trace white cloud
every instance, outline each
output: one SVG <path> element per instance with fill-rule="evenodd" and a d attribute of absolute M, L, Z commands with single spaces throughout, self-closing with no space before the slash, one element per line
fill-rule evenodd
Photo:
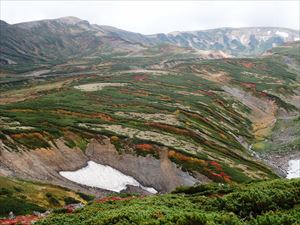
<path fill-rule="evenodd" d="M 109 25 L 131 31 L 147 34 L 163 32 L 165 33 L 174 31 L 207 29 L 221 27 L 267 26 L 275 26 L 299 29 L 299 1 L 24 1 L 15 1 L 1 0 L 1 5 L 0 18 L 10 23 L 15 23 L 34 20 L 49 19 L 66 16 L 75 16 L 100 25 Z"/>

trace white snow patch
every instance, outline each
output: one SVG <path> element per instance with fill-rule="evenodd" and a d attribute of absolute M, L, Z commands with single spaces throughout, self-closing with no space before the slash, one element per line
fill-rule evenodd
<path fill-rule="evenodd" d="M 243 45 L 247 45 L 248 41 L 249 41 L 245 34 L 243 34 L 240 39 L 240 41 Z"/>
<path fill-rule="evenodd" d="M 282 36 L 282 37 L 286 38 L 290 35 L 288 33 L 284 32 L 276 31 L 276 35 Z"/>
<path fill-rule="evenodd" d="M 174 36 L 181 35 L 181 32 L 179 31 L 174 31 L 167 34 Z"/>
<path fill-rule="evenodd" d="M 95 187 L 112 191 L 119 192 L 127 188 L 127 185 L 130 185 L 140 187 L 145 190 L 154 194 L 158 192 L 152 187 L 146 187 L 142 186 L 139 182 L 132 177 L 128 176 L 113 168 L 112 167 L 99 164 L 92 161 L 88 161 L 88 165 L 76 171 L 60 171 L 59 174 L 64 177 L 74 182 L 88 186 Z"/>
<path fill-rule="evenodd" d="M 300 178 L 300 159 L 296 160 L 289 160 L 289 164 L 287 177 L 288 179 L 295 178 Z"/>
<path fill-rule="evenodd" d="M 300 38 L 295 37 L 294 40 L 295 41 L 296 41 L 300 40 Z"/>
<path fill-rule="evenodd" d="M 269 36 L 271 33 L 270 29 L 267 33 Z"/>
<path fill-rule="evenodd" d="M 192 38 L 193 42 L 198 43 L 200 42 L 198 38 L 194 37 Z"/>

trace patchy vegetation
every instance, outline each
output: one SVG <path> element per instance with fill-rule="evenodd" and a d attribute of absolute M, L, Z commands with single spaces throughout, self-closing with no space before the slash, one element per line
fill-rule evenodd
<path fill-rule="evenodd" d="M 92 138 L 101 138 L 101 136 L 108 136 L 119 152 L 145 156 L 150 154 L 159 159 L 159 149 L 167 148 L 175 153 L 169 158 L 185 170 L 201 173 L 218 182 L 244 182 L 253 179 L 273 178 L 277 177 L 269 169 L 252 159 L 246 148 L 253 143 L 253 151 L 272 151 L 277 144 L 272 144 L 277 131 L 286 125 L 278 117 L 277 112 L 284 109 L 289 113 L 295 112 L 297 106 L 294 101 L 299 85 L 297 73 L 279 60 L 278 55 L 269 57 L 252 59 L 182 60 L 157 71 L 147 70 L 147 66 L 157 63 L 148 58 L 143 61 L 128 57 L 116 60 L 109 57 L 103 60 L 111 63 L 112 67 L 107 67 L 101 75 L 90 73 L 84 76 L 79 74 L 56 78 L 47 78 L 47 85 L 39 81 L 30 85 L 19 83 L 18 101 L 5 102 L 0 107 L 0 133 L 3 149 L 10 151 L 23 151 L 54 147 L 56 138 L 62 138 L 68 147 L 81 149 L 83 152 Z M 297 149 L 299 142 L 296 137 L 283 142 L 283 149 Z M 128 63 L 145 69 L 127 71 L 121 66 Z M 296 123 L 289 127 L 289 134 L 297 133 L 299 121 L 295 119 Z M 222 171 L 216 171 L 209 163 L 214 162 L 221 164 Z M 4 97 L 13 92 L 9 86 L 5 86 Z M 137 144 L 156 145 L 154 148 Z M 185 157 L 178 157 L 181 153 Z M 178 54 L 179 58 L 185 56 Z"/>
<path fill-rule="evenodd" d="M 2 177 L 0 177 L 0 217 L 7 217 L 10 212 L 12 212 L 17 215 L 31 214 L 33 211 L 44 212 L 48 209 L 61 207 L 67 204 L 76 203 L 80 202 L 85 203 L 88 201 L 92 200 L 91 196 L 86 195 L 82 193 L 75 193 L 71 190 L 53 185 L 14 179 Z"/>

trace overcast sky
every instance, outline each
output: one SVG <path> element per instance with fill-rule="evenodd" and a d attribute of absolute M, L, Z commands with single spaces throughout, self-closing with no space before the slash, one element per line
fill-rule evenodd
<path fill-rule="evenodd" d="M 20 22 L 47 19 L 51 19 L 66 16 L 75 16 L 93 23 L 101 25 L 109 25 L 130 31 L 139 32 L 144 34 L 161 33 L 167 33 L 173 31 L 178 31 L 197 30 L 222 27 L 270 26 L 274 26 L 291 28 L 299 30 L 299 22 L 300 0 L 294 1 L 260 1 L 262 0 L 250 1 L 26 1 L 24 0 L 20 1 L 0 0 L 1 7 L 0 18 L 11 24 Z"/>

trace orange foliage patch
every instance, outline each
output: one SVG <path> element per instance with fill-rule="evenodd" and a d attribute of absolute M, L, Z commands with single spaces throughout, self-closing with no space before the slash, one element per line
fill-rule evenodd
<path fill-rule="evenodd" d="M 32 138 L 43 139 L 43 135 L 39 133 L 35 132 L 33 133 L 22 133 L 9 135 L 12 137 L 10 138 L 17 139 L 28 138 Z"/>
<path fill-rule="evenodd" d="M 181 161 L 187 161 L 193 163 L 197 163 L 201 164 L 205 166 L 208 164 L 203 160 L 188 156 L 185 155 L 172 150 L 171 149 L 168 153 L 168 157 L 171 158 L 175 158 Z"/>
<path fill-rule="evenodd" d="M 111 136 L 110 138 L 111 142 L 114 142 L 119 141 L 119 137 L 115 136 Z"/>
<path fill-rule="evenodd" d="M 154 147 L 150 144 L 144 143 L 146 144 L 138 144 L 137 143 L 136 148 L 144 151 L 151 151 L 153 148 Z"/>

